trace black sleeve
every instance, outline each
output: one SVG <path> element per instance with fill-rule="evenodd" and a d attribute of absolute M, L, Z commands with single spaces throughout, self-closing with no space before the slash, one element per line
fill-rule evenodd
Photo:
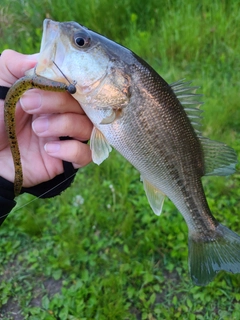
<path fill-rule="evenodd" d="M 74 169 L 73 165 L 69 162 L 63 161 L 63 166 L 64 172 L 61 174 L 56 176 L 52 179 L 44 182 L 32 187 L 26 188 L 22 187 L 21 194 L 25 192 L 36 196 L 42 198 L 49 198 L 54 197 L 58 195 L 63 191 L 69 187 L 73 181 L 78 170 L 79 169 Z"/>
<path fill-rule="evenodd" d="M 9 91 L 9 87 L 1 86 L 0 87 L 0 99 L 3 99 L 4 100 L 6 96 L 8 91 Z"/>
<path fill-rule="evenodd" d="M 63 191 L 70 186 L 74 179 L 75 175 L 78 170 L 73 168 L 72 163 L 67 162 L 63 160 L 63 165 L 64 171 L 62 174 L 58 175 L 52 179 L 32 187 L 26 188 L 22 187 L 21 194 L 25 192 L 36 196 L 42 198 L 50 198 L 59 195 Z M 0 177 L 0 226 L 7 216 L 16 204 L 16 201 L 14 201 L 14 183 L 10 182 L 2 177 Z"/>
<path fill-rule="evenodd" d="M 16 203 L 14 200 L 14 184 L 1 177 L 0 178 L 0 225 L 1 225 L 7 216 L 8 214 L 13 208 L 16 204 Z"/>

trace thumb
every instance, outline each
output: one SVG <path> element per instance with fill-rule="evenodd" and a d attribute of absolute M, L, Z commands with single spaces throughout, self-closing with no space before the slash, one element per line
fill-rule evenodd
<path fill-rule="evenodd" d="M 7 49 L 9 50 L 4 50 L 0 58 L 0 74 L 1 76 L 0 81 L 0 85 L 5 86 L 10 86 L 18 79 L 24 76 L 26 71 L 34 67 L 36 64 L 38 60 L 38 54 L 29 55 L 25 55 L 12 50 Z"/>

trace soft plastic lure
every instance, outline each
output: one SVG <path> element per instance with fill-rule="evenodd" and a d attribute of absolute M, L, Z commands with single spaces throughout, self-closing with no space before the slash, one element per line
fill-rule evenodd
<path fill-rule="evenodd" d="M 76 88 L 74 84 L 67 85 L 61 82 L 50 80 L 46 78 L 33 74 L 35 75 L 22 77 L 14 83 L 8 92 L 5 100 L 4 109 L 4 115 L 6 130 L 7 132 L 15 169 L 14 191 L 16 196 L 20 194 L 23 183 L 23 174 L 21 160 L 20 152 L 17 139 L 16 130 L 15 112 L 16 104 L 25 91 L 34 88 L 38 88 L 43 90 L 61 92 L 67 91 L 72 94 L 76 92 Z"/>

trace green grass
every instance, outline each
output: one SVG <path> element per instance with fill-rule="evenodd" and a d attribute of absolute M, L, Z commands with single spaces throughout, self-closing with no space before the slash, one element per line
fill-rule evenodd
<path fill-rule="evenodd" d="M 137 172 L 117 152 L 112 152 L 110 158 L 99 167 L 93 164 L 79 171 L 73 186 L 57 198 L 46 200 L 36 200 L 27 194 L 18 198 L 18 208 L 14 209 L 0 230 L 0 319 L 58 319 L 63 320 L 104 319 L 240 319 L 240 275 L 220 273 L 212 283 L 205 288 L 193 286 L 188 275 L 187 256 L 187 227 L 182 217 L 170 201 L 165 202 L 162 215 L 158 217 L 152 213 L 148 204 Z M 239 75 L 240 29 L 239 1 L 183 1 L 157 0 L 147 1 L 127 0 L 112 2 L 106 0 L 72 1 L 59 0 L 25 1 L 1 0 L 0 17 L 0 52 L 7 47 L 26 53 L 39 51 L 42 31 L 42 20 L 47 17 L 61 21 L 74 20 L 91 28 L 130 48 L 146 60 L 170 83 L 182 78 L 194 80 L 194 85 L 200 85 L 205 100 L 203 128 L 206 136 L 228 143 L 240 154 L 240 79 Z M 205 191 L 211 208 L 216 218 L 236 232 L 240 233 L 239 223 L 240 213 L 240 177 L 239 170 L 235 175 L 225 178 L 204 178 Z"/>

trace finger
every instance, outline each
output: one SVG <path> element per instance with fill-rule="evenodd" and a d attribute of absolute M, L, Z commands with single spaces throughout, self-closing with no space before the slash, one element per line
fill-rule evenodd
<path fill-rule="evenodd" d="M 84 113 L 78 102 L 67 92 L 53 92 L 36 89 L 26 91 L 23 96 L 19 99 L 22 107 L 25 112 L 32 114 L 37 114 L 58 113 L 73 112 L 75 113 L 84 114 Z"/>
<path fill-rule="evenodd" d="M 44 148 L 45 150 L 50 156 L 63 160 L 73 163 L 74 168 L 77 168 L 85 166 L 91 162 L 92 160 L 90 146 L 76 140 L 65 140 L 63 141 L 52 141 L 45 144 Z"/>
<path fill-rule="evenodd" d="M 81 115 L 73 113 L 66 113 L 64 114 L 57 114 L 41 116 L 34 120 L 32 124 L 32 127 L 35 133 L 40 137 L 50 137 L 69 136 L 74 138 L 80 140 L 84 141 L 90 139 L 91 134 L 93 125 L 86 115 Z"/>
<path fill-rule="evenodd" d="M 26 71 L 32 68 L 36 65 L 38 58 L 38 54 L 29 55 L 25 55 L 12 50 L 7 49 L 9 50 L 4 50 L 1 55 L 0 72 L 1 76 L 0 85 L 5 86 L 10 86 L 18 79 L 24 76 Z"/>

